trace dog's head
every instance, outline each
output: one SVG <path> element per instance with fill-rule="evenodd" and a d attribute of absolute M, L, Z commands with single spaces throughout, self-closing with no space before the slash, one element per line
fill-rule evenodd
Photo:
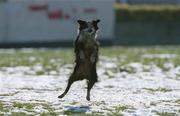
<path fill-rule="evenodd" d="M 98 20 L 92 20 L 90 23 L 88 20 L 88 22 L 81 20 L 76 21 L 79 23 L 79 33 L 86 37 L 90 37 L 91 38 L 96 36 L 96 33 L 99 28 L 98 27 L 98 23 L 100 22 L 99 18 Z"/>

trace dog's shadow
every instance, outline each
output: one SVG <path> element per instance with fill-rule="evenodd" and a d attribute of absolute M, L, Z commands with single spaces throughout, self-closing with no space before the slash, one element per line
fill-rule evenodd
<path fill-rule="evenodd" d="M 91 108 L 88 106 L 65 106 L 66 111 L 65 109 L 64 114 L 69 115 L 67 114 L 81 113 L 85 113 L 89 111 L 90 111 Z"/>

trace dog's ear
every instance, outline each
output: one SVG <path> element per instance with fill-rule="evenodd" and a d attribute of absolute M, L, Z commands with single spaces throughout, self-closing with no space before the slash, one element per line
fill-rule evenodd
<path fill-rule="evenodd" d="M 96 30 L 100 29 L 98 28 L 98 24 L 100 21 L 98 18 L 97 20 L 93 20 L 92 22 Z"/>
<path fill-rule="evenodd" d="M 86 24 L 86 21 L 81 20 L 77 20 L 77 22 L 81 25 Z"/>
<path fill-rule="evenodd" d="M 77 22 L 79 23 L 79 29 L 80 31 L 86 28 L 87 26 L 87 22 L 82 20 L 78 20 Z"/>
<path fill-rule="evenodd" d="M 98 18 L 97 20 L 93 20 L 93 22 L 98 24 L 100 21 Z"/>

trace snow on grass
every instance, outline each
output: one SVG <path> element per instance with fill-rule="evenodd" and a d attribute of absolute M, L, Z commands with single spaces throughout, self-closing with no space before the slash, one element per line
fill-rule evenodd
<path fill-rule="evenodd" d="M 147 58 L 151 58 L 151 59 L 155 58 L 166 59 L 176 58 L 178 56 L 175 54 L 145 54 L 141 57 Z"/>
<path fill-rule="evenodd" d="M 124 60 L 122 61 L 119 56 L 108 57 L 104 55 L 100 57 L 98 65 L 99 82 L 94 87 L 91 92 L 91 102 L 86 101 L 86 81 L 80 81 L 73 84 L 68 94 L 62 99 L 58 99 L 57 96 L 63 92 L 66 86 L 68 78 L 73 68 L 73 64 L 69 64 L 65 63 L 55 68 L 51 68 L 48 73 L 43 62 L 36 63 L 31 65 L 24 66 L 2 67 L 0 69 L 0 114 L 13 115 L 38 115 L 36 114 L 45 115 L 70 115 L 74 114 L 83 115 L 123 115 L 127 116 L 132 115 L 142 116 L 161 115 L 172 114 L 177 116 L 180 112 L 180 66 L 174 63 L 177 62 L 163 62 L 163 65 L 169 70 L 166 70 L 151 61 L 150 64 L 144 64 L 136 60 L 123 64 Z M 47 58 L 50 66 L 56 64 L 57 62 L 56 58 L 48 56 L 43 53 L 43 57 Z M 37 60 L 37 56 L 28 57 L 32 63 Z M 63 62 L 63 58 L 57 61 Z M 176 59 L 180 56 L 176 55 Z M 44 72 L 40 74 L 36 72 Z M 171 57 L 169 60 L 175 58 Z M 29 52 L 34 54 L 33 51 Z"/>

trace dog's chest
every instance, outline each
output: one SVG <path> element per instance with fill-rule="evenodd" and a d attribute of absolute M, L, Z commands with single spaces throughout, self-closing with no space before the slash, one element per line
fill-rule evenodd
<path fill-rule="evenodd" d="M 78 41 L 83 43 L 84 47 L 84 49 L 83 47 L 86 57 L 89 57 L 93 52 L 97 50 L 97 43 L 95 39 L 95 38 L 88 37 L 84 37 L 80 35 Z"/>
<path fill-rule="evenodd" d="M 78 42 L 82 42 L 84 44 L 84 48 L 87 49 L 93 49 L 96 43 L 96 42 L 95 38 L 85 37 L 84 37 L 80 35 L 78 41 Z"/>
<path fill-rule="evenodd" d="M 91 39 L 87 39 L 85 42 L 85 47 L 86 49 L 90 49 L 94 48 L 95 44 L 95 40 Z"/>
<path fill-rule="evenodd" d="M 87 59 L 91 59 L 90 58 L 92 55 L 93 54 L 97 52 L 97 47 L 95 41 L 87 41 L 86 45 L 85 43 L 85 48 L 84 52 Z"/>

